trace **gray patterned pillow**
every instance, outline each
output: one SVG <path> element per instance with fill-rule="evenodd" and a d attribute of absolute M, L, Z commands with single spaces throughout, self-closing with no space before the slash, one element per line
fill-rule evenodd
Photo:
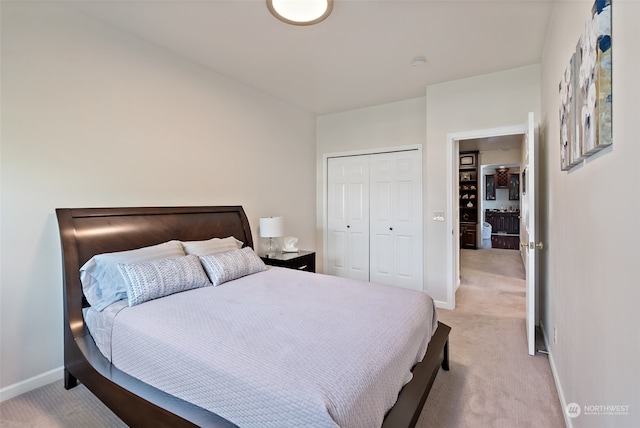
<path fill-rule="evenodd" d="M 109 305 L 117 301 L 127 298 L 127 285 L 119 271 L 118 264 L 130 264 L 186 256 L 180 241 L 174 240 L 160 244 L 127 251 L 99 254 L 93 257 L 80 268 L 80 277 L 84 293 L 88 301 L 94 309 L 101 311 Z"/>
<path fill-rule="evenodd" d="M 196 255 L 189 255 L 184 257 L 158 260 L 148 262 L 129 264 L 119 263 L 118 267 L 127 285 L 128 306 L 134 306 L 147 301 L 190 289 L 211 285 Z"/>
<path fill-rule="evenodd" d="M 248 275 L 266 270 L 266 266 L 262 260 L 257 256 L 251 247 L 246 247 L 242 249 L 229 251 L 221 253 L 199 256 L 202 264 L 214 286 Z"/>

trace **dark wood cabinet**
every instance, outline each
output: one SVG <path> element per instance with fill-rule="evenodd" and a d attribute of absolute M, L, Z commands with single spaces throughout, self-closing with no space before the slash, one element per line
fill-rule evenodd
<path fill-rule="evenodd" d="M 492 233 L 501 233 L 519 235 L 520 229 L 520 212 L 504 212 L 487 210 L 485 213 L 485 221 L 492 225 Z"/>
<path fill-rule="evenodd" d="M 474 223 L 460 223 L 460 230 L 461 240 L 460 244 L 461 248 L 477 249 L 477 225 Z"/>
<path fill-rule="evenodd" d="M 492 234 L 491 240 L 492 248 L 508 249 L 517 250 L 519 249 L 519 237 L 510 235 Z"/>
<path fill-rule="evenodd" d="M 478 152 L 460 152 L 459 165 L 459 210 L 460 232 L 460 248 L 478 248 L 477 238 L 479 215 L 479 199 L 481 196 L 479 192 L 480 179 L 478 172 Z"/>
<path fill-rule="evenodd" d="M 485 178 L 485 200 L 496 200 L 496 184 L 495 175 L 486 175 Z"/>
<path fill-rule="evenodd" d="M 497 168 L 495 173 L 496 187 L 499 188 L 508 188 L 509 184 L 509 178 L 510 174 L 509 172 L 509 168 Z"/>
<path fill-rule="evenodd" d="M 278 253 L 272 256 L 260 255 L 261 259 L 268 265 L 306 271 L 311 272 L 315 272 L 315 252 L 309 251 L 302 251 L 302 250 L 296 253 Z"/>
<path fill-rule="evenodd" d="M 516 174 L 510 174 L 509 179 L 508 191 L 509 193 L 509 200 L 519 200 L 519 185 L 520 187 L 519 178 L 519 174 L 515 173 Z"/>
<path fill-rule="evenodd" d="M 485 179 L 486 191 L 485 199 L 490 200 L 495 200 L 495 189 L 502 189 L 500 188 L 508 189 L 508 194 L 509 200 L 519 200 L 519 195 L 520 191 L 519 186 L 519 173 L 515 172 L 515 173 L 510 172 L 510 168 L 502 167 L 496 169 L 492 180 L 490 179 L 491 175 L 487 175 Z M 493 194 L 493 198 L 489 197 Z"/>
<path fill-rule="evenodd" d="M 520 215 L 519 211 L 513 212 L 506 212 L 487 210 L 485 213 L 485 221 L 491 224 L 492 228 L 492 233 L 491 238 L 492 244 L 492 248 L 515 249 L 519 249 L 520 236 L 519 238 L 520 228 Z"/>

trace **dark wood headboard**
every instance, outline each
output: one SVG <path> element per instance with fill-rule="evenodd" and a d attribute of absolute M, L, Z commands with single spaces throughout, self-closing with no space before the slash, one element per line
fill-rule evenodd
<path fill-rule="evenodd" d="M 197 206 L 193 207 L 147 207 L 111 208 L 56 209 L 62 247 L 64 314 L 64 348 L 65 386 L 68 390 L 80 381 L 86 386 L 131 426 L 144 426 L 151 422 L 156 426 L 205 426 L 228 427 L 233 425 L 216 415 L 172 397 L 134 379 L 112 367 L 98 350 L 84 324 L 82 309 L 88 305 L 84 297 L 80 280 L 79 269 L 84 263 L 97 254 L 135 249 L 165 242 L 170 240 L 193 241 L 233 236 L 243 242 L 245 246 L 254 247 L 248 218 L 241 206 Z"/>
<path fill-rule="evenodd" d="M 65 269 L 65 282 L 73 282 L 72 287 L 79 278 L 79 268 L 95 254 L 128 250 L 153 245 L 172 240 L 190 241 L 210 239 L 216 237 L 223 238 L 231 235 L 242 241 L 244 245 L 253 247 L 251 231 L 246 215 L 242 207 L 238 206 L 218 207 L 165 207 L 56 209 L 61 238 L 63 261 Z"/>
<path fill-rule="evenodd" d="M 68 245 L 77 246 L 78 268 L 95 254 L 133 249 L 165 242 L 172 239 L 184 241 L 203 240 L 215 237 L 226 237 L 232 235 L 249 246 L 253 246 L 250 227 L 242 206 L 214 207 L 171 207 L 113 208 L 56 209 L 61 236 L 64 256 L 68 255 L 71 249 Z"/>

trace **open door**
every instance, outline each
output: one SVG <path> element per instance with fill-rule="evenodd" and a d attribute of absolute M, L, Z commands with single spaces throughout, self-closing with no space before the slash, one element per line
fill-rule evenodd
<path fill-rule="evenodd" d="M 537 275 L 536 250 L 542 248 L 543 244 L 536 241 L 536 202 L 537 166 L 536 162 L 537 152 L 537 129 L 534 119 L 534 113 L 528 113 L 528 129 L 526 135 L 524 163 L 521 182 L 522 188 L 521 249 L 524 261 L 526 280 L 526 330 L 528 350 L 529 355 L 535 355 L 535 310 L 537 287 Z"/>
<path fill-rule="evenodd" d="M 447 299 L 441 307 L 451 310 L 455 310 L 455 293 L 460 279 L 459 238 L 458 197 L 457 190 L 458 170 L 459 141 L 471 139 L 517 135 L 526 137 L 522 146 L 521 175 L 521 207 L 520 232 L 521 252 L 525 270 L 526 296 L 525 330 L 529 355 L 535 355 L 535 336 L 537 289 L 537 270 L 536 249 L 542 248 L 542 243 L 537 240 L 536 226 L 537 222 L 536 216 L 537 210 L 536 198 L 537 188 L 537 126 L 533 112 L 529 113 L 527 121 L 520 125 L 508 127 L 448 134 L 447 138 L 450 148 L 448 161 L 448 192 L 449 196 L 448 205 L 453 214 L 448 218 L 447 229 L 452 231 L 447 243 L 449 254 L 447 261 L 447 268 L 451 275 L 447 288 Z"/>

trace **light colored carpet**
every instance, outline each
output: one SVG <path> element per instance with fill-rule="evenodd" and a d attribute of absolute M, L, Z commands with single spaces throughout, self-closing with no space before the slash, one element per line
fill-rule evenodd
<path fill-rule="evenodd" d="M 0 403 L 0 428 L 52 428 L 56 427 L 65 428 L 115 428 L 127 426 L 118 417 L 81 384 L 67 391 L 63 386 L 63 381 L 58 381 Z"/>
<path fill-rule="evenodd" d="M 564 427 L 565 423 L 547 356 L 539 353 L 529 357 L 527 350 L 525 324 L 525 292 L 524 267 L 518 251 L 497 249 L 461 250 L 461 284 L 456 293 L 456 307 L 454 311 L 438 310 L 439 319 L 451 327 L 450 342 L 450 372 L 440 370 L 417 426 L 421 428 L 464 428 L 489 427 L 493 428 Z M 544 349 L 543 343 L 539 340 L 537 349 Z"/>
<path fill-rule="evenodd" d="M 421 428 L 489 428 L 564 427 L 564 422 L 547 357 L 540 354 L 532 357 L 527 354 L 524 317 L 524 272 L 519 253 L 512 250 L 485 249 L 481 250 L 463 250 L 461 266 L 462 280 L 456 296 L 457 306 L 455 311 L 438 310 L 439 319 L 453 328 L 450 337 L 450 372 L 440 370 L 417 426 Z M 126 427 L 123 423 L 82 385 L 67 391 L 59 381 L 4 402 L 0 406 L 0 426 L 4 428 L 33 427 L 97 428 Z"/>

